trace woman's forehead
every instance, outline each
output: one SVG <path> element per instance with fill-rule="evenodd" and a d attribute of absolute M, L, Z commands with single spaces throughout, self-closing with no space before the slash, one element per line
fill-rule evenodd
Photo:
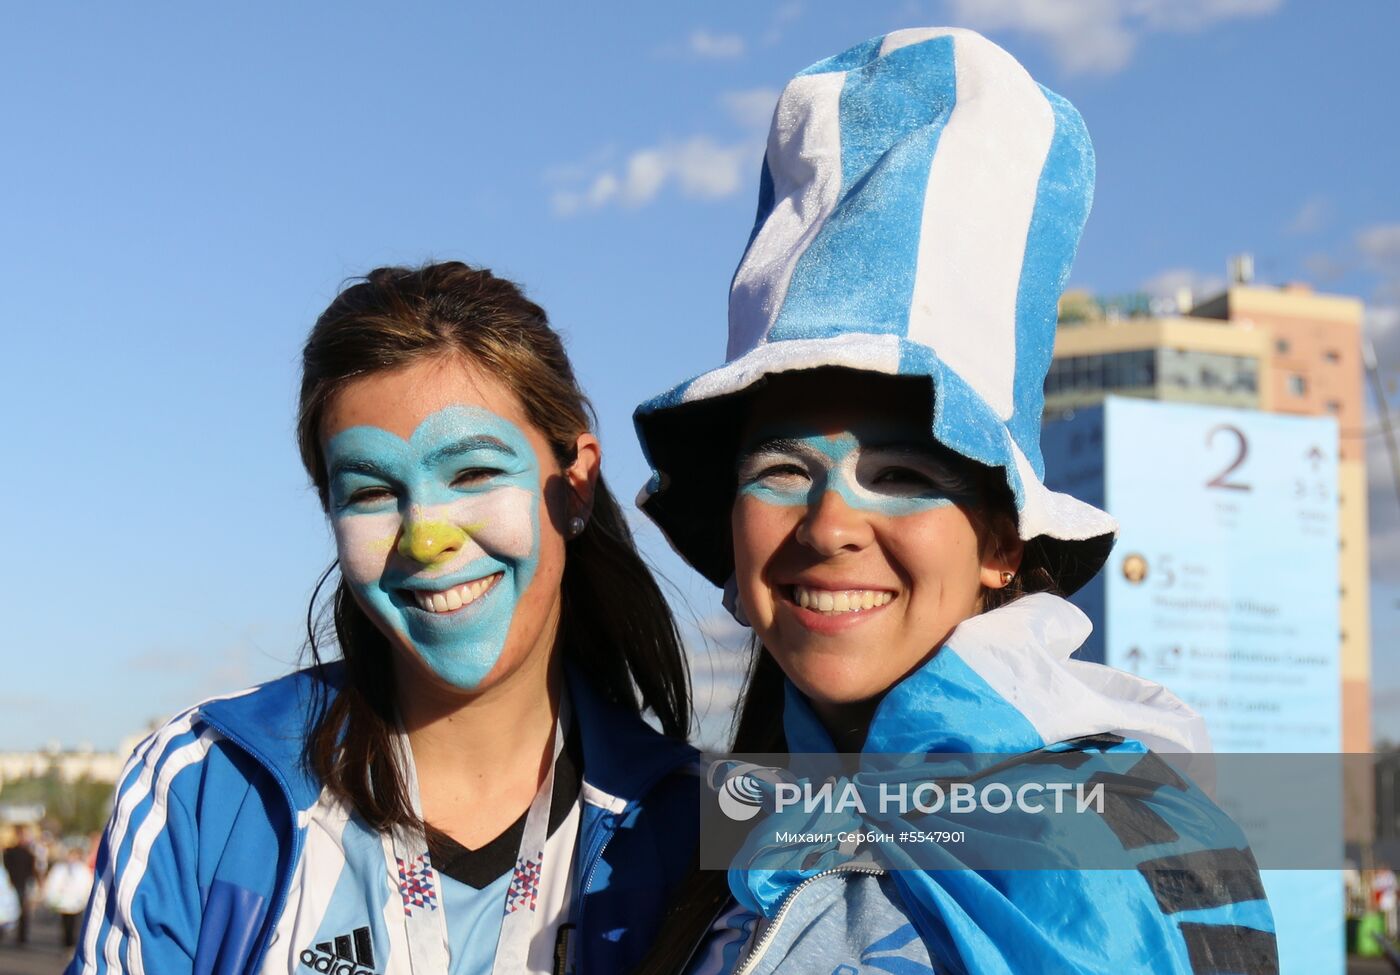
<path fill-rule="evenodd" d="M 519 400 L 503 383 L 465 357 L 446 355 L 423 358 L 395 368 L 373 372 L 352 380 L 331 398 L 321 423 L 321 436 L 327 442 L 344 429 L 365 425 L 380 427 L 407 441 L 426 419 L 450 407 L 467 407 L 492 413 L 523 429 L 529 429 Z"/>

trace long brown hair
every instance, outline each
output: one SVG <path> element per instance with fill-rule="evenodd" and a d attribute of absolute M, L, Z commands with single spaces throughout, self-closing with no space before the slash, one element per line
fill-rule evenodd
<path fill-rule="evenodd" d="M 633 975 L 668 975 L 681 971 L 731 896 L 726 871 L 699 869 L 698 863 L 666 916 L 653 947 Z M 788 751 L 783 729 L 785 681 L 779 665 L 755 635 L 749 642 L 750 663 L 731 727 L 730 751 L 739 754 L 779 754 Z M 1014 499 L 1001 471 L 968 461 L 967 474 L 975 480 L 977 504 L 965 509 L 977 532 L 983 557 L 998 553 L 1015 534 L 1017 521 Z M 1053 556 L 1038 538 L 1026 543 L 1020 567 L 1007 586 L 999 588 L 981 587 L 976 612 L 987 612 L 1032 592 L 1060 592 Z"/>
<path fill-rule="evenodd" d="M 334 395 L 355 379 L 433 357 L 458 354 L 483 369 L 515 393 L 530 423 L 544 436 L 561 468 L 574 463 L 577 437 L 597 424 L 592 408 L 577 382 L 559 336 L 550 328 L 545 312 L 510 281 L 456 261 L 415 268 L 380 267 L 341 291 L 315 324 L 304 346 L 297 435 L 301 457 L 325 509 L 330 493 L 319 428 Z M 684 740 L 690 727 L 689 677 L 674 619 L 653 577 L 639 555 L 620 507 L 600 476 L 586 530 L 566 543 L 559 636 L 561 648 L 605 699 L 633 710 L 650 709 L 666 734 Z M 393 743 L 396 689 L 389 642 L 351 596 L 343 579 L 338 580 L 329 606 L 330 627 L 317 617 L 318 595 L 337 570 L 333 563 L 317 586 L 307 613 L 308 648 L 316 667 L 325 668 L 322 646 L 331 628 L 345 665 L 344 683 L 337 695 L 322 694 L 311 715 L 304 760 L 332 795 L 348 803 L 378 830 L 416 822 Z"/>

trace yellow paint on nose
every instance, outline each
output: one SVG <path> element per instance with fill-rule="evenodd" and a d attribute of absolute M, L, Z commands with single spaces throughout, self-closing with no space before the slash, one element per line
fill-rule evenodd
<path fill-rule="evenodd" d="M 415 520 L 406 526 L 399 540 L 397 550 L 404 557 L 429 566 L 445 559 L 461 549 L 469 537 L 466 530 L 449 522 L 433 520 Z"/>

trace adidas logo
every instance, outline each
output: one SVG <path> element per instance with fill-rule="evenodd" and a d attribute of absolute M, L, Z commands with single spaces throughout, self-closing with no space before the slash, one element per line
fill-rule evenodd
<path fill-rule="evenodd" d="M 302 965 L 314 972 L 330 975 L 376 975 L 373 948 L 368 927 L 358 927 L 351 934 L 337 936 L 332 941 L 320 943 L 302 950 L 299 956 Z"/>

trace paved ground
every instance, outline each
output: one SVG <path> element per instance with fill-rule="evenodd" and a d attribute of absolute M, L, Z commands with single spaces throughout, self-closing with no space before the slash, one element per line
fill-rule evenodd
<path fill-rule="evenodd" d="M 23 949 L 15 945 L 12 930 L 0 945 L 0 975 L 61 975 L 72 953 L 60 947 L 61 935 L 57 919 L 46 912 L 41 912 L 30 929 L 30 944 Z"/>

